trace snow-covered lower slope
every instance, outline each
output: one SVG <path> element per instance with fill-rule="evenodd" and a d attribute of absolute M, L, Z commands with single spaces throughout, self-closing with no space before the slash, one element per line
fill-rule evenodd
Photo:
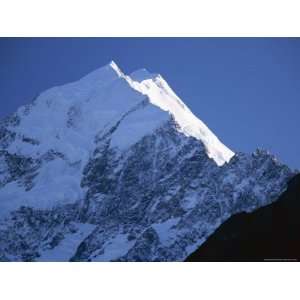
<path fill-rule="evenodd" d="M 162 77 L 142 69 L 127 76 L 113 62 L 75 82 L 48 90 L 36 98 L 30 105 L 24 106 L 0 124 L 0 260 L 147 260 L 182 260 L 204 241 L 220 224 L 233 214 L 242 211 L 249 211 L 273 201 L 285 189 L 292 172 L 267 153 L 260 151 L 252 155 L 235 154 L 219 141 L 203 122 L 196 118 L 193 114 L 171 89 Z"/>

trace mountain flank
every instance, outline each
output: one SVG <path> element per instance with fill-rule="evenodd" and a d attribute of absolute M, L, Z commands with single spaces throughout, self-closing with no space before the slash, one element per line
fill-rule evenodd
<path fill-rule="evenodd" d="M 277 201 L 265 207 L 260 208 L 251 213 L 241 213 L 233 216 L 218 228 L 207 240 L 204 244 L 187 258 L 187 261 L 193 262 L 202 261 L 298 261 L 300 258 L 300 220 L 299 216 L 300 210 L 300 173 L 289 181 L 287 190 L 281 195 Z"/>

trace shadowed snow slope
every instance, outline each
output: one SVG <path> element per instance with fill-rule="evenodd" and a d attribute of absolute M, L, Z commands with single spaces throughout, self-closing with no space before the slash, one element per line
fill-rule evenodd
<path fill-rule="evenodd" d="M 203 122 L 197 118 L 172 90 L 161 76 L 140 68 L 127 77 L 115 63 L 111 63 L 72 83 L 52 88 L 41 94 L 30 104 L 19 108 L 17 112 L 0 123 L 0 260 L 11 260 L 182 260 L 197 247 L 223 222 L 233 214 L 242 211 L 251 211 L 274 200 L 285 189 L 292 172 L 265 151 L 259 151 L 251 155 L 241 154 L 236 155 L 219 141 Z"/>

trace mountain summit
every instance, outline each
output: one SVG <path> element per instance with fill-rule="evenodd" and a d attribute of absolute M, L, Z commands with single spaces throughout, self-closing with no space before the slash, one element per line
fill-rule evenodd
<path fill-rule="evenodd" d="M 36 139 L 46 139 L 49 143 L 49 137 L 53 136 L 53 132 L 58 131 L 58 134 L 66 137 L 64 143 L 68 142 L 73 149 L 73 142 L 69 136 L 76 133 L 76 141 L 88 137 L 91 142 L 91 137 L 122 119 L 120 126 L 116 130 L 113 135 L 117 147 L 125 149 L 141 137 L 152 131 L 172 118 L 177 124 L 177 130 L 188 136 L 194 137 L 204 145 L 208 156 L 214 160 L 219 166 L 230 160 L 234 153 L 222 144 L 203 122 L 196 118 L 184 103 L 178 97 L 160 75 L 150 73 L 144 69 L 133 72 L 130 76 L 126 76 L 115 63 L 111 63 L 95 71 L 76 82 L 60 87 L 53 88 L 39 96 L 36 102 L 37 106 L 32 107 L 30 115 L 24 119 L 27 128 L 22 127 L 23 131 L 28 129 L 32 135 L 36 133 Z M 40 133 L 34 132 L 33 128 L 37 124 L 44 124 L 49 123 L 42 127 Z M 41 111 L 47 112 L 47 117 L 41 114 Z M 50 131 L 48 136 L 44 130 Z M 71 122 L 74 126 L 68 126 Z M 51 122 L 47 121 L 50 116 Z"/>
<path fill-rule="evenodd" d="M 50 89 L 40 95 L 30 104 L 19 108 L 17 112 L 0 123 L 0 259 L 5 260 L 101 260 L 147 261 L 160 260 L 183 260 L 204 241 L 216 228 L 233 214 L 243 211 L 250 211 L 274 201 L 286 186 L 293 173 L 265 151 L 258 151 L 251 155 L 233 152 L 221 143 L 203 122 L 197 118 L 172 90 L 162 76 L 140 69 L 126 76 L 115 63 L 111 63 L 72 83 Z"/>

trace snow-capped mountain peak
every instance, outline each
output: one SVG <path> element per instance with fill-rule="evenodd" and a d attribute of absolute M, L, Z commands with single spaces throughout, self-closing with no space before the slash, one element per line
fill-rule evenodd
<path fill-rule="evenodd" d="M 42 207 L 52 204 L 73 202 L 83 197 L 84 193 L 80 187 L 81 173 L 98 145 L 98 141 L 108 136 L 110 148 L 120 153 L 127 150 L 147 136 L 166 126 L 170 122 L 175 122 L 174 130 L 186 137 L 192 137 L 199 141 L 198 145 L 199 149 L 205 149 L 207 156 L 220 166 L 229 161 L 234 153 L 220 142 L 217 138 L 189 109 L 173 91 L 161 75 L 151 73 L 144 69 L 137 70 L 129 76 L 124 74 L 114 61 L 94 71 L 75 82 L 52 88 L 42 93 L 29 105 L 20 107 L 15 116 L 18 121 L 18 125 L 10 125 L 5 129 L 15 136 L 6 146 L 6 151 L 14 155 L 40 160 L 51 152 L 60 154 L 65 159 L 60 162 L 56 161 L 51 168 L 41 169 L 35 180 L 35 187 L 24 197 L 22 189 L 5 186 L 2 192 L 8 195 L 4 201 L 0 203 L 3 207 L 2 213 L 8 212 L 15 207 L 15 203 L 32 205 Z M 49 200 L 42 201 L 38 200 L 38 196 L 42 190 L 50 189 Z M 58 182 L 49 180 L 56 172 L 60 172 L 61 176 Z M 64 189 L 64 193 L 60 193 L 60 189 Z M 76 171 L 72 166 L 77 165 Z"/>
<path fill-rule="evenodd" d="M 178 96 L 174 92 L 160 74 L 151 74 L 145 69 L 141 69 L 131 74 L 130 77 L 126 77 L 126 79 L 131 86 L 142 94 L 146 95 L 152 104 L 171 114 L 178 125 L 178 129 L 187 136 L 191 136 L 201 141 L 204 145 L 207 151 L 208 156 L 211 158 L 220 166 L 229 161 L 234 154 L 231 150 L 224 145 L 219 140 L 201 120 L 196 117 Z"/>
<path fill-rule="evenodd" d="M 105 66 L 92 72 L 75 82 L 52 88 L 42 93 L 29 105 L 22 107 L 13 115 L 0 123 L 0 260 L 130 260 L 182 260 L 204 242 L 211 233 L 232 214 L 243 211 L 250 211 L 276 200 L 293 174 L 287 167 L 276 161 L 267 153 L 259 152 L 254 155 L 235 154 L 219 141 L 203 122 L 196 117 L 159 74 L 153 74 L 142 68 L 126 76 L 115 63 L 111 62 Z"/>
<path fill-rule="evenodd" d="M 109 65 L 117 74 L 120 78 L 124 78 L 133 89 L 147 96 L 150 103 L 169 113 L 174 119 L 178 126 L 177 128 L 183 133 L 188 136 L 191 136 L 201 141 L 204 145 L 207 151 L 209 158 L 211 158 L 220 166 L 229 161 L 234 154 L 232 151 L 223 144 L 218 139 L 201 120 L 196 117 L 184 103 L 175 93 L 160 74 L 151 73 L 145 69 L 140 69 L 133 72 L 128 76 L 125 75 L 113 60 Z"/>
<path fill-rule="evenodd" d="M 114 61 L 112 61 L 107 65 L 110 67 L 116 72 L 119 77 L 120 77 L 124 76 L 123 72 L 121 70 L 118 66 Z"/>
<path fill-rule="evenodd" d="M 114 61 L 94 71 L 75 82 L 53 88 L 41 94 L 36 100 L 29 114 L 24 115 L 25 107 L 19 109 L 22 125 L 20 134 L 31 135 L 39 141 L 45 140 L 39 147 L 33 147 L 41 153 L 41 147 L 46 151 L 49 147 L 43 147 L 46 143 L 53 145 L 53 139 L 58 136 L 65 141 L 63 145 L 69 144 L 81 157 L 83 148 L 90 152 L 93 136 L 111 126 L 126 115 L 126 121 L 122 122 L 122 126 L 113 134 L 117 136 L 115 146 L 122 147 L 128 147 L 144 135 L 151 133 L 154 129 L 159 127 L 171 117 L 177 124 L 177 130 L 186 135 L 193 137 L 202 142 L 206 149 L 207 155 L 211 158 L 220 166 L 229 161 L 234 154 L 231 150 L 224 146 L 202 121 L 198 119 L 168 85 L 161 75 L 151 73 L 144 69 L 137 70 L 129 76 L 124 74 Z M 147 108 L 138 105 L 146 100 Z M 52 121 L 45 124 L 47 118 Z M 117 135 L 121 128 L 125 129 Z M 54 143 L 59 147 L 57 142 Z"/>

